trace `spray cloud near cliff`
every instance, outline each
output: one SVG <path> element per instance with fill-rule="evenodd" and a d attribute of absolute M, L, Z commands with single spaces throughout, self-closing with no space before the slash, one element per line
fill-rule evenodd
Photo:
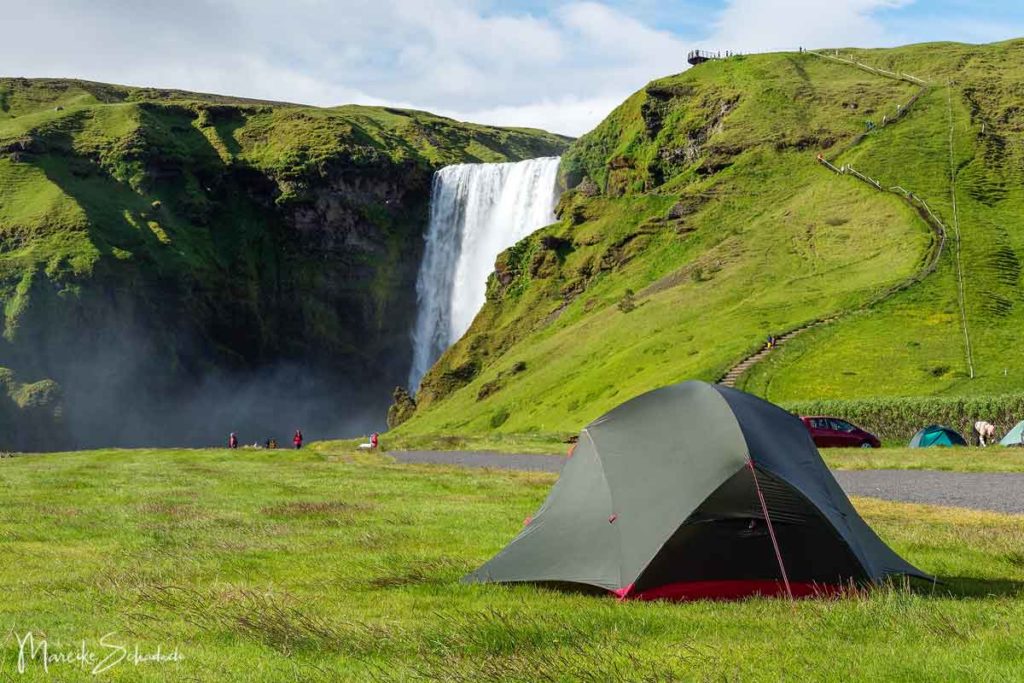
<path fill-rule="evenodd" d="M 382 409 L 388 395 L 373 384 L 348 381 L 326 368 L 286 359 L 263 367 L 235 371 L 213 370 L 185 383 L 167 381 L 147 370 L 148 360 L 134 363 L 122 355 L 118 358 L 92 358 L 87 369 L 66 386 L 65 397 L 65 423 L 71 444 L 75 448 L 110 446 L 211 446 L 225 443 L 229 432 L 237 432 L 243 445 L 274 438 L 282 445 L 288 444 L 295 429 L 301 429 L 308 439 L 351 437 L 384 427 Z M 123 371 L 134 366 L 135 373 Z"/>
<path fill-rule="evenodd" d="M 466 331 L 484 303 L 487 279 L 499 253 L 536 230 L 555 221 L 553 210 L 557 198 L 556 181 L 560 157 L 544 157 L 515 163 L 461 164 L 445 167 L 435 174 L 432 187 L 430 220 L 426 236 L 426 246 L 416 285 L 418 308 L 413 335 L 413 360 L 409 378 L 410 389 L 415 390 L 424 374 L 443 352 Z"/>
<path fill-rule="evenodd" d="M 78 326 L 75 339 L 52 329 L 47 338 L 38 338 L 30 358 L 21 363 L 24 381 L 44 377 L 58 379 L 62 395 L 59 421 L 48 428 L 30 430 L 20 419 L 8 430 L 0 430 L 0 449 L 47 451 L 75 448 L 112 447 L 200 447 L 226 444 L 228 434 L 235 431 L 244 445 L 274 438 L 284 447 L 296 429 L 301 429 L 308 440 L 353 437 L 384 427 L 384 411 L 392 382 L 374 381 L 378 375 L 399 379 L 408 369 L 408 363 L 369 368 L 332 364 L 322 356 L 274 357 L 262 363 L 237 357 L 230 363 L 184 322 L 173 340 L 162 336 L 135 311 L 118 310 L 100 324 Z"/>

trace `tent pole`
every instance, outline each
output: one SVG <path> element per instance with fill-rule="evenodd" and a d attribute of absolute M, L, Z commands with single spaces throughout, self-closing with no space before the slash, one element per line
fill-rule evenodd
<path fill-rule="evenodd" d="M 748 456 L 748 466 L 750 469 L 755 487 L 768 528 L 770 537 L 783 580 L 785 589 L 790 601 L 794 600 L 793 594 L 777 540 L 769 514 L 764 496 L 758 482 L 756 471 L 752 458 Z"/>

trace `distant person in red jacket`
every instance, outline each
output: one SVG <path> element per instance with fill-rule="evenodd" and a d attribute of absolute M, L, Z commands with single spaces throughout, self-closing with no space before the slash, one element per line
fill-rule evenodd
<path fill-rule="evenodd" d="M 294 448 L 297 449 L 301 449 L 303 440 L 303 436 L 301 430 L 296 430 L 295 434 L 293 438 Z"/>
<path fill-rule="evenodd" d="M 229 436 L 229 449 L 238 449 L 238 439 L 236 433 L 232 432 Z"/>

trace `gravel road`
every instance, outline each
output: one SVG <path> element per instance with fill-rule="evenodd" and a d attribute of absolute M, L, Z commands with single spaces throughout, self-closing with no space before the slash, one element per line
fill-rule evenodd
<path fill-rule="evenodd" d="M 848 495 L 870 497 L 895 501 L 941 505 L 1024 515 L 1024 473 L 962 473 L 924 470 L 860 470 L 856 471 L 834 471 L 837 480 Z M 397 462 L 415 464 L 436 464 L 538 471 L 559 472 L 566 458 L 559 456 L 505 454 L 493 452 L 449 451 L 388 452 Z"/>

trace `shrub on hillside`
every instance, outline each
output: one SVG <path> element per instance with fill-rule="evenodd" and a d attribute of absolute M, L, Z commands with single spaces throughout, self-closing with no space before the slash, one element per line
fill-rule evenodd
<path fill-rule="evenodd" d="M 1024 417 L 1024 393 L 993 396 L 878 398 L 874 399 L 810 401 L 786 404 L 786 408 L 795 414 L 806 415 L 827 415 L 848 419 L 885 441 L 908 442 L 919 429 L 930 424 L 942 424 L 956 429 L 970 441 L 975 420 L 985 420 L 994 424 L 999 438 Z"/>
<path fill-rule="evenodd" d="M 635 294 L 632 289 L 627 289 L 625 293 L 618 303 L 618 307 L 621 312 L 626 313 L 631 312 L 637 308 Z"/>
<path fill-rule="evenodd" d="M 506 422 L 510 416 L 508 409 L 503 407 L 499 409 L 494 413 L 492 415 L 490 421 L 490 426 L 494 429 L 501 427 Z"/>

